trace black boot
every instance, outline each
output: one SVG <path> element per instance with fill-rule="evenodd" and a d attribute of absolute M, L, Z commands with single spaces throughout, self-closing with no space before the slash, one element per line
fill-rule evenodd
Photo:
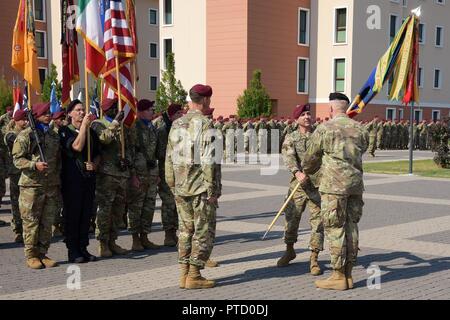
<path fill-rule="evenodd" d="M 82 255 L 86 261 L 87 262 L 92 262 L 97 260 L 96 256 L 93 255 L 89 253 L 86 247 L 82 247 L 80 251 Z"/>
<path fill-rule="evenodd" d="M 74 263 L 78 264 L 79 263 L 83 263 L 87 262 L 80 252 L 77 250 L 70 250 L 69 248 L 68 255 L 68 259 L 70 263 Z"/>

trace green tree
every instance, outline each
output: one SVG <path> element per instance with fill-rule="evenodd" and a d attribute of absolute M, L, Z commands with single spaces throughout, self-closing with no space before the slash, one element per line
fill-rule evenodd
<path fill-rule="evenodd" d="M 253 76 L 249 86 L 244 92 L 237 100 L 238 109 L 238 113 L 239 117 L 244 118 L 252 118 L 257 117 L 262 115 L 266 116 L 270 116 L 272 112 L 272 105 L 270 97 L 267 92 L 261 81 L 262 74 L 261 70 L 258 69 L 253 72 Z"/>
<path fill-rule="evenodd" d="M 185 105 L 186 103 L 187 92 L 184 89 L 180 81 L 175 78 L 175 61 L 173 53 L 169 53 L 166 58 L 167 62 L 167 69 L 162 72 L 162 79 L 157 90 L 156 95 L 156 111 L 158 112 L 165 111 L 171 103 L 175 103 Z"/>
<path fill-rule="evenodd" d="M 50 98 L 52 87 L 52 86 L 53 81 L 56 85 L 56 95 L 58 100 L 60 100 L 62 95 L 62 90 L 61 83 L 57 80 L 58 74 L 56 68 L 56 67 L 53 63 L 50 68 L 50 72 L 48 73 L 43 85 L 43 90 L 41 98 L 42 102 L 50 102 Z"/>
<path fill-rule="evenodd" d="M 6 107 L 8 106 L 12 106 L 13 102 L 12 88 L 9 86 L 4 76 L 4 74 L 0 79 L 0 115 L 4 114 L 6 111 Z"/>

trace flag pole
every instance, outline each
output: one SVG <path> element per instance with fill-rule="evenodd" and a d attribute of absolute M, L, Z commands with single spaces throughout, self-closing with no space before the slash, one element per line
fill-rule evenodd
<path fill-rule="evenodd" d="M 136 71 L 137 73 L 136 63 L 136 59 L 134 59 L 132 63 L 133 77 L 133 94 L 136 99 L 136 90 L 137 75 Z"/>
<path fill-rule="evenodd" d="M 27 89 L 28 99 L 27 104 L 28 102 L 28 108 L 30 112 L 32 111 L 31 96 L 31 89 L 30 84 L 27 80 L 26 84 L 27 82 Z"/>
<path fill-rule="evenodd" d="M 414 100 L 411 105 L 410 124 L 409 132 L 410 132 L 409 154 L 409 175 L 413 175 L 413 153 L 414 133 L 413 128 L 414 128 L 413 124 L 414 120 Z"/>
<path fill-rule="evenodd" d="M 119 58 L 116 54 L 115 58 L 117 87 L 118 101 L 118 105 L 119 111 L 120 113 L 123 109 L 121 95 L 120 77 L 119 66 Z M 123 122 L 122 120 L 121 127 L 120 139 L 121 145 L 121 153 L 122 159 L 125 159 L 125 153 L 124 134 L 124 129 Z"/>
<path fill-rule="evenodd" d="M 103 103 L 103 95 L 104 79 L 102 75 L 100 78 L 100 105 L 104 104 Z M 101 107 L 100 108 L 100 118 L 103 118 L 103 111 Z"/>
<path fill-rule="evenodd" d="M 90 114 L 89 105 L 89 97 L 88 78 L 87 63 L 85 58 L 84 78 L 85 76 L 85 110 L 86 114 Z M 87 148 L 88 146 L 87 155 L 87 162 L 91 162 L 91 145 L 90 128 L 88 128 L 87 135 Z M 86 46 L 86 41 L 85 44 Z"/>

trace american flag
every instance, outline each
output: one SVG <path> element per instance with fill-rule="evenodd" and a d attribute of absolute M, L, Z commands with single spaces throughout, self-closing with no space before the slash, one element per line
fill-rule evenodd
<path fill-rule="evenodd" d="M 118 95 L 116 72 L 116 56 L 119 57 L 120 89 L 120 97 L 124 105 L 125 117 L 124 123 L 129 126 L 134 122 L 136 110 L 136 100 L 133 94 L 133 89 L 132 76 L 130 70 L 130 62 L 136 57 L 136 50 L 128 25 L 122 0 L 110 0 L 105 2 L 104 48 L 106 56 L 106 67 L 103 76 L 105 80 L 105 90 L 104 97 L 111 98 Z"/>

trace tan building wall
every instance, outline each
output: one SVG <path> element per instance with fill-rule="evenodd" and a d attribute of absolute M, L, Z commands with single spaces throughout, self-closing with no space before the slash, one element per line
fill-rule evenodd
<path fill-rule="evenodd" d="M 172 39 L 173 51 L 175 55 L 176 76 L 181 82 L 187 92 L 194 84 L 206 82 L 206 0 L 172 0 L 172 8 L 173 20 L 171 25 L 164 25 L 164 0 L 159 0 L 160 16 L 160 57 L 161 69 L 165 68 L 164 63 L 165 59 L 164 54 L 164 39 L 168 38 Z"/>

